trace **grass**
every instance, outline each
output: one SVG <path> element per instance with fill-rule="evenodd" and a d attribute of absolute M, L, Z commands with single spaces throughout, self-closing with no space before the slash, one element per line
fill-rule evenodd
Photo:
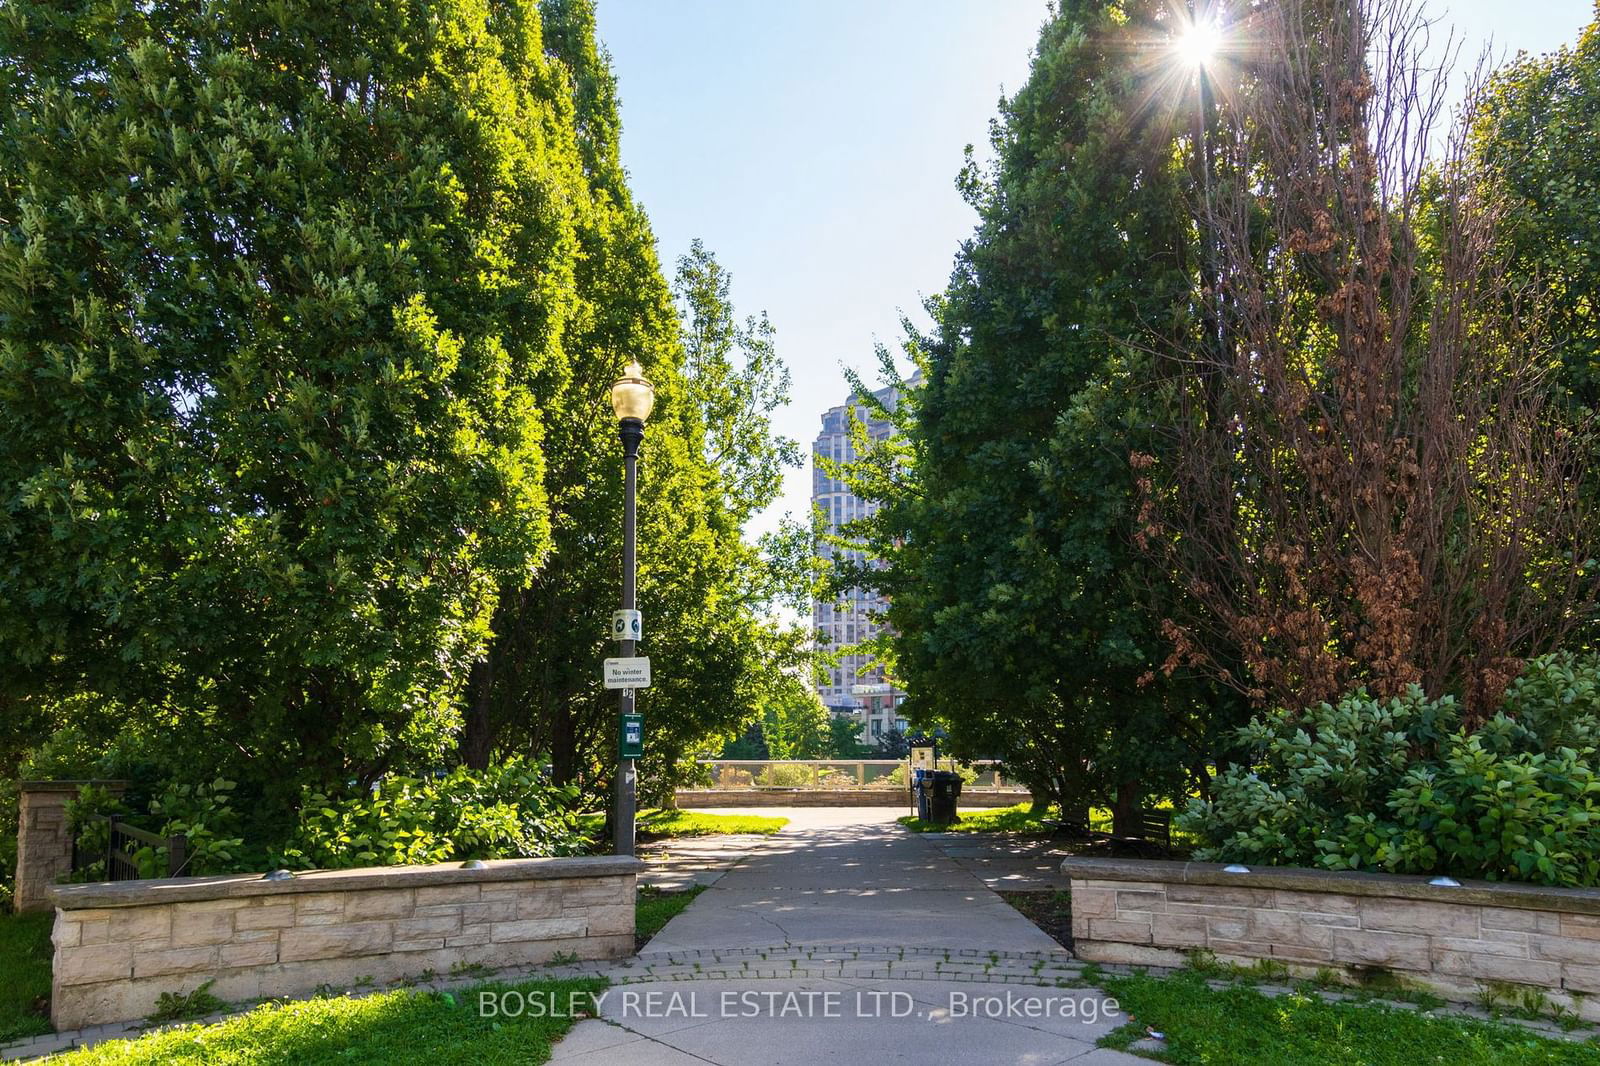
<path fill-rule="evenodd" d="M 1054 807 L 1036 811 L 1026 802 L 1009 807 L 971 810 L 960 814 L 958 821 L 949 825 L 926 822 L 914 816 L 903 816 L 898 819 L 899 824 L 914 832 L 997 832 L 1046 833 L 1052 829 L 1047 822 L 1057 816 Z"/>
<path fill-rule="evenodd" d="M 636 823 L 637 838 L 642 841 L 721 834 L 754 834 L 769 835 L 777 832 L 788 824 L 788 818 L 717 814 L 693 810 L 672 810 L 651 808 L 639 812 Z M 606 815 L 603 811 L 581 815 L 583 829 L 595 848 L 602 853 L 609 852 L 611 841 L 603 838 Z"/>
<path fill-rule="evenodd" d="M 601 978 L 482 985 L 452 993 L 406 990 L 379 993 L 359 998 L 339 997 L 267 1004 L 213 1025 L 193 1025 L 68 1053 L 51 1060 L 64 1066 L 131 1066 L 176 1063 L 230 1064 L 281 1062 L 305 1066 L 358 1063 L 374 1065 L 426 1062 L 433 1066 L 543 1063 L 549 1058 L 553 1043 L 565 1034 L 607 984 Z M 515 990 L 529 1003 L 553 1004 L 556 1009 L 537 1017 L 525 1008 L 519 1016 L 480 1014 L 478 993 Z M 578 1015 L 567 1013 L 576 996 Z"/>
<path fill-rule="evenodd" d="M 1178 1066 L 1225 1063 L 1235 1066 L 1328 1066 L 1331 1062 L 1371 1066 L 1417 1066 L 1437 1063 L 1452 1066 L 1600 1066 L 1600 1047 L 1538 1036 L 1515 1026 L 1377 1005 L 1327 1001 L 1300 993 L 1270 997 L 1244 984 L 1214 989 L 1200 972 L 1181 972 L 1165 978 L 1100 976 L 1099 983 L 1133 1019 L 1101 1041 L 1107 1047 L 1125 1048 L 1144 1037 L 1146 1026 L 1165 1033 L 1164 1048 L 1153 1056 Z"/>
<path fill-rule="evenodd" d="M 640 947 L 664 927 L 670 919 L 685 909 L 689 904 L 707 886 L 697 885 L 682 891 L 668 892 L 649 886 L 641 887 L 638 891 L 636 907 L 636 941 Z"/>
<path fill-rule="evenodd" d="M 50 939 L 54 915 L 46 914 L 0 915 L 0 1044 L 52 1032 L 48 1018 L 48 1002 L 51 986 L 52 947 Z"/>
<path fill-rule="evenodd" d="M 641 840 L 660 839 L 719 834 L 774 834 L 788 824 L 788 818 L 763 816 L 716 814 L 693 810 L 675 810 L 655 809 L 641 812 L 637 821 L 637 835 Z"/>
<path fill-rule="evenodd" d="M 1068 890 L 1054 891 L 1003 891 L 997 892 L 1008 904 L 1021 913 L 1064 947 L 1071 948 L 1071 899 Z"/>

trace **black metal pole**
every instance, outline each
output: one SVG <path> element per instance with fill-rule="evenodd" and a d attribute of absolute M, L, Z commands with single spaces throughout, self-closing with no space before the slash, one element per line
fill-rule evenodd
<path fill-rule="evenodd" d="M 644 422 L 636 418 L 623 418 L 620 422 L 620 436 L 624 453 L 624 513 L 623 524 L 622 609 L 629 612 L 636 607 L 636 531 L 637 457 L 644 434 Z M 620 689 L 618 724 L 618 742 L 619 760 L 616 785 L 614 829 L 615 854 L 632 856 L 635 850 L 636 792 L 637 786 L 635 760 L 620 757 L 624 716 L 635 712 L 635 689 Z M 620 656 L 629 657 L 636 655 L 636 642 L 630 637 L 621 641 Z"/>

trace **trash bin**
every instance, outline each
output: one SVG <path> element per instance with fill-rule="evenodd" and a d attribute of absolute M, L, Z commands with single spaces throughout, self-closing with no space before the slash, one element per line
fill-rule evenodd
<path fill-rule="evenodd" d="M 922 791 L 927 798 L 927 813 L 923 815 L 919 799 L 919 818 L 938 824 L 948 824 L 957 820 L 957 801 L 960 793 L 962 782 L 959 774 L 948 771 L 930 771 L 924 776 Z"/>

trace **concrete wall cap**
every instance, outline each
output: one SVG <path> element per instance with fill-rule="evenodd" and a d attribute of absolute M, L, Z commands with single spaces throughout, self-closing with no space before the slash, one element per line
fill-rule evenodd
<path fill-rule="evenodd" d="M 1589 914 L 1600 914 L 1600 890 L 1565 888 L 1532 884 L 1465 880 L 1458 886 L 1429 885 L 1430 875 L 1399 875 L 1358 871 L 1331 871 L 1303 868 L 1249 866 L 1249 873 L 1225 872 L 1223 864 L 1162 860 L 1104 858 L 1071 856 L 1061 863 L 1062 872 L 1072 879 L 1205 885 L 1299 891 Z"/>
<path fill-rule="evenodd" d="M 460 862 L 415 866 L 378 867 L 296 873 L 292 880 L 268 881 L 260 873 L 186 878 L 170 878 L 51 886 L 51 901 L 61 910 L 159 905 L 170 903 L 336 891 L 357 891 L 410 888 L 435 885 L 476 884 L 634 875 L 645 868 L 640 859 L 624 856 L 582 856 L 576 857 L 488 860 L 481 869 L 465 869 Z"/>
<path fill-rule="evenodd" d="M 87 785 L 118 790 L 126 790 L 128 782 L 124 780 L 112 779 L 82 779 L 80 780 L 26 780 L 18 782 L 19 792 L 66 792 L 77 793 L 82 786 Z"/>

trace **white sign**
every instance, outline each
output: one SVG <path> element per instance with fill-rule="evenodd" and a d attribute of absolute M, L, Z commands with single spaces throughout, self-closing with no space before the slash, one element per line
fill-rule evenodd
<path fill-rule="evenodd" d="M 651 666 L 649 657 L 629 657 L 627 658 L 608 658 L 604 660 L 604 688 L 611 689 L 648 688 L 651 684 Z"/>
<path fill-rule="evenodd" d="M 612 639 L 619 640 L 640 640 L 642 636 L 642 615 L 639 610 L 614 610 L 612 617 Z"/>

